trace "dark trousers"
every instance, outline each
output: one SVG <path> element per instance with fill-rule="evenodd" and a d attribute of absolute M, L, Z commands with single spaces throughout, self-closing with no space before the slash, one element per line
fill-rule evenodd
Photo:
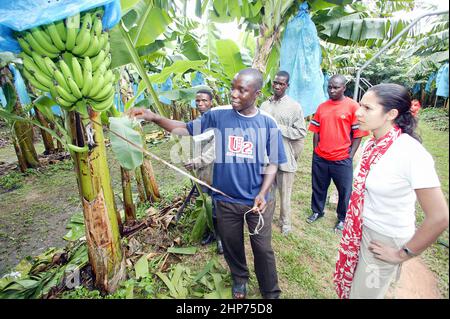
<path fill-rule="evenodd" d="M 232 277 L 234 283 L 240 284 L 248 282 L 249 272 L 247 265 L 244 244 L 244 213 L 251 208 L 249 206 L 220 201 L 216 201 L 215 205 L 218 222 L 218 226 L 222 241 L 224 252 L 224 256 L 230 269 Z M 274 253 L 271 244 L 271 227 L 273 215 L 273 209 L 267 209 L 263 215 L 264 221 L 264 226 L 259 234 L 250 236 L 250 240 L 254 258 L 255 271 L 261 293 L 264 298 L 278 298 L 281 292 L 279 287 Z M 253 233 L 258 221 L 258 214 L 248 213 L 246 216 L 246 221 L 250 232 Z"/>
<path fill-rule="evenodd" d="M 312 170 L 312 195 L 311 206 L 313 213 L 317 213 L 323 215 L 327 196 L 327 192 L 332 179 L 336 186 L 339 197 L 337 208 L 337 216 L 340 221 L 344 221 L 352 190 L 352 184 L 353 172 L 352 161 L 350 158 L 338 161 L 328 161 L 313 153 Z"/>

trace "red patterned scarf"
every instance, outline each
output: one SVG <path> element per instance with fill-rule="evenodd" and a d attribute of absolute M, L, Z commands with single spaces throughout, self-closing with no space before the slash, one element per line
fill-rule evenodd
<path fill-rule="evenodd" d="M 395 126 L 376 143 L 374 136 L 369 141 L 362 156 L 358 175 L 354 178 L 353 187 L 348 209 L 346 215 L 345 223 L 339 249 L 339 253 L 334 276 L 335 289 L 340 299 L 348 299 L 355 269 L 357 264 L 362 235 L 362 216 L 364 204 L 365 183 L 368 174 L 372 165 L 377 163 L 378 161 L 391 145 L 401 134 L 401 129 Z"/>

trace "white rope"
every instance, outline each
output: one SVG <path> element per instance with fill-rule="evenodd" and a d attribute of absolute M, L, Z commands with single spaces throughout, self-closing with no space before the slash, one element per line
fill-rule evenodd
<path fill-rule="evenodd" d="M 261 212 L 257 207 L 256 210 L 258 214 L 258 222 L 255 228 L 253 233 L 250 231 L 249 230 L 249 235 L 258 235 L 264 226 L 264 219 Z M 244 213 L 244 220 L 246 220 L 246 215 L 251 212 L 254 213 L 254 208 L 251 208 L 251 209 Z M 248 222 L 247 223 L 248 225 Z"/>

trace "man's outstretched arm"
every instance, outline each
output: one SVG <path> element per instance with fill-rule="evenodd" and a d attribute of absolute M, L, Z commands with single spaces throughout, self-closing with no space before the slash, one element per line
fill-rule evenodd
<path fill-rule="evenodd" d="M 186 127 L 186 123 L 179 121 L 168 119 L 154 113 L 148 109 L 142 108 L 132 108 L 127 112 L 129 117 L 133 118 L 142 119 L 146 121 L 152 122 L 156 124 L 167 131 L 174 134 L 184 136 L 190 135 Z"/>

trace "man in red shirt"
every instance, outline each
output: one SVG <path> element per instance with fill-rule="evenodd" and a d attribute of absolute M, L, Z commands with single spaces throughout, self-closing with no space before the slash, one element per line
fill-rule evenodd
<path fill-rule="evenodd" d="M 307 222 L 312 223 L 323 216 L 327 193 L 331 180 L 335 183 L 339 196 L 337 211 L 338 220 L 335 226 L 335 231 L 342 231 L 352 188 L 353 167 L 352 160 L 361 142 L 361 138 L 369 133 L 360 130 L 355 113 L 359 107 L 358 103 L 344 95 L 346 88 L 346 78 L 341 75 L 335 75 L 329 79 L 328 90 L 329 100 L 320 104 L 309 126 L 309 130 L 314 132 L 313 144 L 314 148 L 312 167 L 312 199 L 311 203 L 312 215 L 308 217 Z"/>

